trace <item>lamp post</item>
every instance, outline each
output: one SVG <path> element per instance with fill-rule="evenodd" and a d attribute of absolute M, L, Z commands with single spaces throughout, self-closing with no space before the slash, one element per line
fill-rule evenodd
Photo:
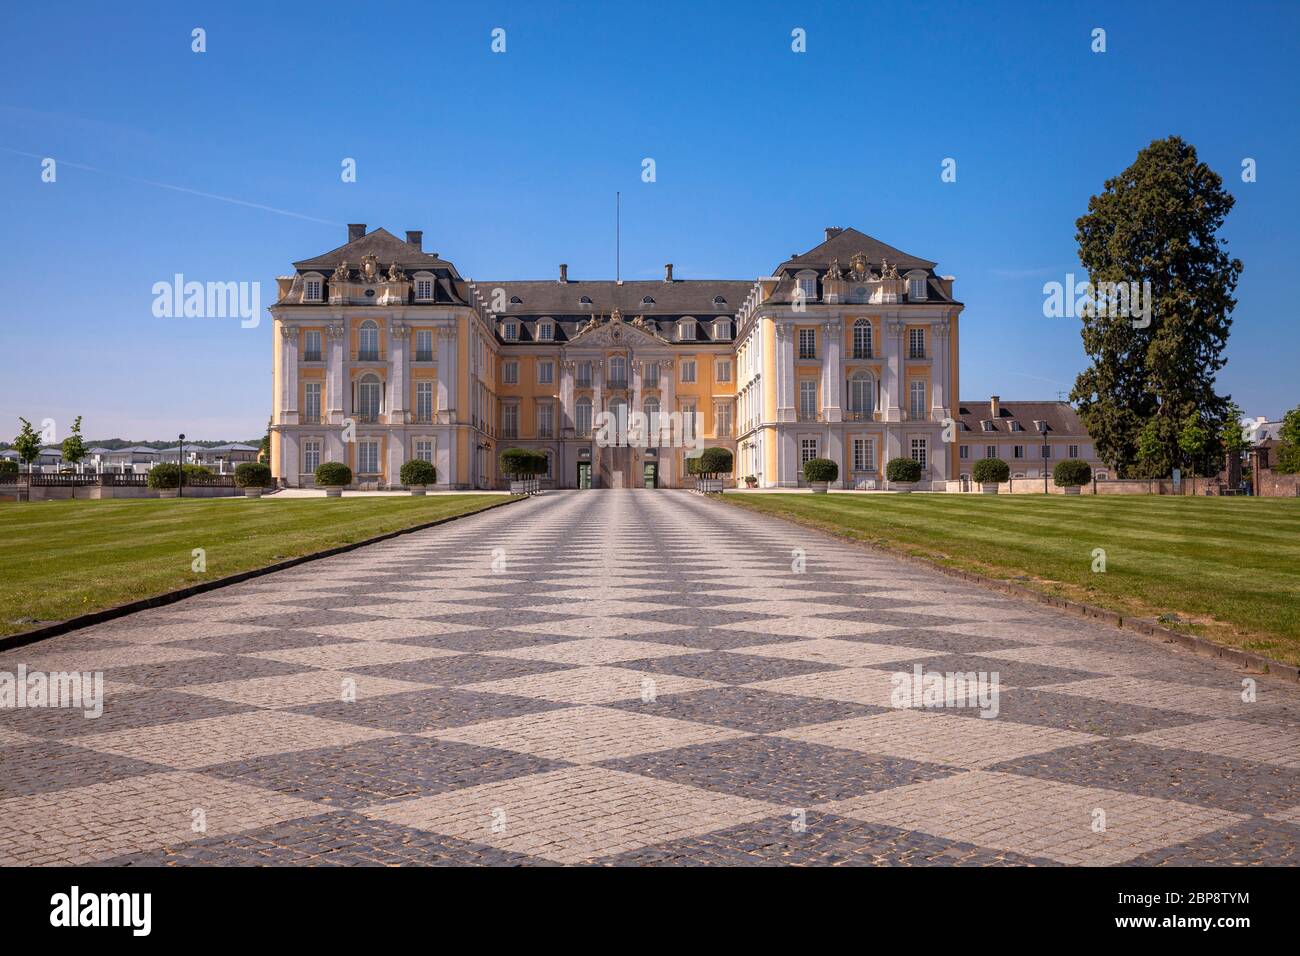
<path fill-rule="evenodd" d="M 182 433 L 179 435 L 178 456 L 178 497 L 183 497 L 183 479 L 184 475 L 183 466 L 183 444 L 186 436 Z"/>
<path fill-rule="evenodd" d="M 1047 443 L 1047 421 L 1040 421 L 1038 424 L 1038 431 L 1040 435 L 1040 453 L 1044 487 L 1044 494 L 1049 494 L 1047 479 L 1047 467 L 1049 447 Z"/>

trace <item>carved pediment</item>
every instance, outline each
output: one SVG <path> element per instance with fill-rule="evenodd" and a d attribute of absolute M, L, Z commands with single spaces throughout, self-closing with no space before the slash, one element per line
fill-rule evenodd
<path fill-rule="evenodd" d="M 594 318 L 581 327 L 578 333 L 569 342 L 569 347 L 603 347 L 670 346 L 669 342 L 644 324 L 623 322 L 620 314 L 616 320 L 602 320 Z"/>

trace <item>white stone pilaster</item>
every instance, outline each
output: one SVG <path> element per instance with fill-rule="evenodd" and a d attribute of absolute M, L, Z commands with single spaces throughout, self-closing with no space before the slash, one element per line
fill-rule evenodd
<path fill-rule="evenodd" d="M 844 379 L 843 356 L 843 323 L 838 319 L 827 323 L 824 327 L 823 345 L 822 396 L 825 421 L 835 423 L 842 421 L 842 405 L 841 392 Z"/>
<path fill-rule="evenodd" d="M 345 328 L 341 326 L 331 326 L 327 329 L 328 343 L 327 390 L 328 418 L 329 424 L 341 424 L 344 417 L 344 384 L 345 378 L 344 361 Z M 328 460 L 341 461 L 341 458 L 332 458 Z"/>

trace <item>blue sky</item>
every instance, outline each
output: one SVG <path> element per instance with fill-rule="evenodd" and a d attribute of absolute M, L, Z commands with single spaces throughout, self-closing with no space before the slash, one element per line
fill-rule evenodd
<path fill-rule="evenodd" d="M 825 225 L 852 226 L 939 264 L 963 300 L 962 397 L 1056 398 L 1084 364 L 1076 320 L 1044 318 L 1042 284 L 1078 270 L 1073 224 L 1094 192 L 1153 139 L 1176 133 L 1193 143 L 1238 199 L 1223 234 L 1245 266 L 1222 385 L 1251 414 L 1277 415 L 1300 402 L 1294 261 L 1300 209 L 1296 108 L 1300 4 L 902 4 L 879 8 L 850 3 L 456 4 L 164 3 L 11 5 L 0 40 L 0 227 L 7 282 L 0 308 L 0 437 L 17 431 L 17 415 L 66 423 L 81 413 L 88 437 L 245 439 L 262 433 L 271 403 L 270 321 L 246 330 L 236 319 L 156 319 L 151 286 L 178 273 L 197 281 L 261 281 L 265 306 L 290 262 L 340 245 L 348 221 L 425 231 L 425 243 L 475 279 L 552 277 L 563 260 L 575 279 L 613 276 L 613 193 L 623 191 L 623 277 L 658 277 L 669 260 L 680 277 L 753 278 L 820 240 Z M 59 160 L 56 183 L 41 183 L 41 156 Z M 1257 160 L 1258 182 L 1240 182 L 1242 158 Z M 340 181 L 342 158 L 357 159 L 357 183 Z M 207 53 L 191 53 L 192 28 L 207 30 Z M 1090 52 L 1093 28 L 1107 30 L 1107 53 Z M 491 53 L 491 30 L 506 29 L 506 53 Z M 792 29 L 806 29 L 807 53 L 791 52 Z M 656 159 L 657 182 L 641 182 L 642 158 Z M 940 182 L 940 163 L 957 160 L 957 182 Z"/>

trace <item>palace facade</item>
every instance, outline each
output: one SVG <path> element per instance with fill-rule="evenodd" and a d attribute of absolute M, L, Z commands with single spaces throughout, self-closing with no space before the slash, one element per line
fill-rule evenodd
<path fill-rule="evenodd" d="M 563 264 L 552 280 L 469 280 L 437 252 L 425 252 L 420 231 L 398 238 L 386 230 L 350 224 L 346 245 L 294 264 L 294 274 L 280 277 L 274 320 L 275 411 L 271 430 L 273 471 L 284 486 L 309 485 L 320 462 L 341 461 L 352 467 L 358 487 L 398 487 L 401 463 L 419 457 L 436 465 L 439 487 L 498 488 L 497 456 L 507 446 L 540 449 L 550 464 L 544 487 L 673 487 L 687 485 L 686 446 L 723 446 L 735 452 L 735 482 L 754 475 L 761 488 L 801 485 L 802 462 L 826 456 L 840 463 L 840 487 L 884 487 L 884 467 L 892 457 L 911 456 L 925 468 L 923 486 L 943 490 L 960 472 L 956 411 L 960 303 L 953 296 L 953 277 L 936 274 L 935 265 L 851 229 L 827 228 L 823 242 L 754 280 L 678 279 L 669 264 L 661 281 L 576 280 Z M 653 425 L 637 429 L 637 412 Z"/>

